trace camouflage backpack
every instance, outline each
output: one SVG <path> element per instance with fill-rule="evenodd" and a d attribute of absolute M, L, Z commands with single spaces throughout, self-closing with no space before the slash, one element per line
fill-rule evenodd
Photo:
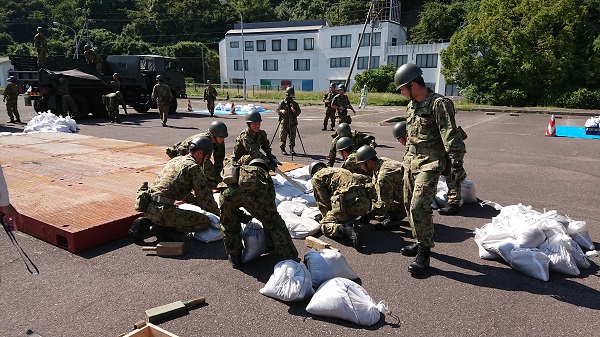
<path fill-rule="evenodd" d="M 269 175 L 262 169 L 255 166 L 244 165 L 239 168 L 238 184 L 239 184 L 241 190 L 248 192 L 254 192 L 263 193 L 267 191 L 269 184 L 267 179 L 271 179 Z"/>

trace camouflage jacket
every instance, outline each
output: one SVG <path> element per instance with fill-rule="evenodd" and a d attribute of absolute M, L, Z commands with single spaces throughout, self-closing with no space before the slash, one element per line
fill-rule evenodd
<path fill-rule="evenodd" d="M 270 160 L 260 152 L 261 148 L 265 154 L 270 154 L 271 150 L 266 132 L 264 130 L 260 130 L 255 136 L 248 127 L 247 129 L 243 130 L 237 138 L 234 147 L 233 160 L 237 161 L 244 155 L 250 155 L 254 159 L 259 158 L 264 160 L 268 162 Z"/>
<path fill-rule="evenodd" d="M 442 170 L 446 165 L 445 154 L 452 160 L 462 160 L 466 151 L 462 135 L 455 122 L 455 113 L 454 106 L 451 100 L 430 90 L 423 103 L 411 100 L 407 107 L 407 136 L 406 153 L 404 159 L 405 168 L 417 171 Z"/>
<path fill-rule="evenodd" d="M 100 55 L 93 49 L 89 49 L 89 50 L 84 51 L 84 56 L 87 62 L 91 64 L 102 63 L 102 59 Z"/>
<path fill-rule="evenodd" d="M 169 157 L 173 158 L 177 156 L 186 156 L 189 152 L 189 146 L 194 139 L 200 137 L 207 137 L 212 140 L 210 132 L 204 132 L 192 136 L 182 141 L 177 143 L 171 148 L 167 149 L 167 153 Z M 221 144 L 213 142 L 213 152 L 212 156 L 213 158 L 213 162 L 216 172 L 221 172 L 223 168 L 223 163 L 225 156 L 225 144 L 224 142 Z"/>
<path fill-rule="evenodd" d="M 368 173 L 363 170 L 361 166 L 356 160 L 356 153 L 352 153 L 343 161 L 341 168 L 345 169 L 361 177 L 358 177 L 361 182 L 366 183 L 371 182 L 372 173 L 370 172 Z"/>
<path fill-rule="evenodd" d="M 360 177 L 345 169 L 341 168 L 328 167 L 320 170 L 312 176 L 312 183 L 314 191 L 314 195 L 319 209 L 322 214 L 325 214 L 332 209 L 331 198 L 335 195 L 342 193 L 353 186 L 363 185 L 359 179 Z"/>
<path fill-rule="evenodd" d="M 68 84 L 66 82 L 65 84 L 53 83 L 54 86 L 57 92 L 60 96 L 63 96 L 70 95 L 70 92 Z"/>
<path fill-rule="evenodd" d="M 211 190 L 207 186 L 207 181 L 202 168 L 190 155 L 173 158 L 169 161 L 159 174 L 156 180 L 150 185 L 149 189 L 151 194 L 157 196 L 161 196 L 175 200 L 187 202 L 198 206 L 205 210 L 215 214 L 219 214 L 219 210 Z"/>
<path fill-rule="evenodd" d="M 173 99 L 173 95 L 168 85 L 163 83 L 157 83 L 153 88 L 152 94 L 151 96 L 152 100 L 155 100 L 159 102 L 169 102 Z"/>
<path fill-rule="evenodd" d="M 112 80 L 109 85 L 110 88 L 114 91 L 120 91 L 121 85 L 119 80 Z"/>
<path fill-rule="evenodd" d="M 331 107 L 331 104 L 336 94 L 337 93 L 329 91 L 325 93 L 323 97 L 323 102 L 324 102 L 326 107 Z"/>
<path fill-rule="evenodd" d="M 354 129 L 351 133 L 350 137 L 353 141 L 354 145 L 354 149 L 357 149 L 364 145 L 369 145 L 373 147 L 376 147 L 375 137 L 355 130 Z M 335 162 L 337 150 L 336 149 L 336 144 L 340 137 L 338 134 L 332 141 L 329 153 L 327 157 L 327 166 L 333 166 Z"/>
<path fill-rule="evenodd" d="M 48 48 L 46 37 L 44 35 L 37 33 L 34 37 L 34 43 L 36 50 L 41 50 L 39 49 L 47 50 Z"/>
<path fill-rule="evenodd" d="M 16 100 L 19 94 L 19 91 L 17 86 L 13 83 L 8 82 L 6 86 L 3 94 L 6 99 L 9 100 Z"/>
<path fill-rule="evenodd" d="M 343 110 L 347 112 L 347 110 L 351 105 L 348 96 L 345 94 L 337 94 L 333 99 L 331 105 L 337 107 L 337 111 L 341 106 L 342 110 Z"/>
<path fill-rule="evenodd" d="M 403 204 L 403 175 L 404 173 L 402 163 L 388 158 L 382 157 L 377 160 L 376 167 L 373 175 L 372 182 L 375 188 L 377 198 L 372 205 L 372 210 L 375 215 L 381 216 L 385 216 L 391 206 L 395 203 Z"/>
<path fill-rule="evenodd" d="M 211 86 L 205 87 L 203 99 L 206 100 L 211 101 L 215 101 L 218 94 L 215 88 Z"/>
<path fill-rule="evenodd" d="M 286 100 L 282 100 L 279 104 L 277 110 L 279 116 L 279 120 L 287 126 L 289 115 L 282 113 L 282 110 L 287 111 L 289 106 L 291 114 L 293 117 L 290 124 L 294 125 L 298 125 L 298 121 L 297 117 L 301 114 L 301 109 L 298 103 L 293 100 L 289 104 Z"/>

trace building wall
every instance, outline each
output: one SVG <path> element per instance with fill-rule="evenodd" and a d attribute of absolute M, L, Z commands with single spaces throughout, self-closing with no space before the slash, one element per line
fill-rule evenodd
<path fill-rule="evenodd" d="M 247 60 L 248 68 L 245 73 L 247 88 L 259 85 L 285 86 L 292 85 L 298 90 L 311 91 L 327 91 L 330 83 L 345 83 L 350 71 L 350 68 L 364 25 L 358 25 L 330 27 L 326 26 L 317 27 L 313 30 L 279 31 L 275 28 L 244 30 L 244 42 L 253 41 L 253 51 L 245 51 L 243 57 Z M 378 65 L 387 65 L 389 56 L 398 56 L 407 62 L 416 63 L 423 63 L 424 78 L 434 91 L 446 94 L 446 83 L 440 71 L 441 63 L 439 52 L 447 47 L 448 43 L 413 45 L 406 45 L 406 32 L 404 27 L 390 22 L 382 22 L 379 27 L 372 29 L 368 24 L 365 31 L 365 39 L 372 32 L 379 37 L 379 44 L 372 47 L 371 56 L 378 59 Z M 239 29 L 229 31 L 219 44 L 221 83 L 241 84 L 244 75 L 242 69 L 234 70 L 235 60 L 241 66 L 243 45 Z M 364 71 L 368 62 L 369 48 L 368 42 L 364 41 L 358 52 L 358 57 L 352 71 L 350 89 L 355 75 Z M 305 71 L 294 70 L 295 63 L 305 64 L 307 59 L 310 63 L 310 70 Z M 309 50 L 304 48 L 304 39 L 313 39 L 315 49 Z M 264 70 L 263 65 L 265 61 L 271 64 L 277 63 L 277 70 Z M 289 39 L 297 39 L 297 50 L 288 50 Z M 281 40 L 281 50 L 275 52 L 272 48 L 273 40 Z M 266 45 L 265 51 L 257 51 L 257 40 L 264 40 Z M 332 47 L 332 38 L 338 43 L 342 40 L 349 44 L 338 48 Z M 232 48 L 232 44 L 238 43 L 239 48 Z M 332 62 L 336 65 L 343 67 L 332 67 Z M 349 42 L 347 37 L 340 37 L 350 35 Z M 373 68 L 378 66 L 374 63 Z"/>

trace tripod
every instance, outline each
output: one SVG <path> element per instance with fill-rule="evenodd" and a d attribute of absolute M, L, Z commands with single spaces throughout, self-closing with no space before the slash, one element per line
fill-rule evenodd
<path fill-rule="evenodd" d="M 290 146 L 292 142 L 291 136 L 292 124 L 291 117 L 292 119 L 290 108 L 291 99 L 289 96 L 287 99 L 286 110 L 285 108 L 288 121 L 288 127 L 290 134 L 289 133 L 290 141 Z M 270 143 L 270 147 L 271 146 L 278 131 L 281 125 L 283 118 L 281 115 L 278 125 Z M 296 132 L 298 135 L 304 154 L 306 155 L 306 153 L 300 133 L 298 124 L 297 126 L 296 124 Z M 293 162 L 294 152 L 291 152 L 291 157 Z"/>

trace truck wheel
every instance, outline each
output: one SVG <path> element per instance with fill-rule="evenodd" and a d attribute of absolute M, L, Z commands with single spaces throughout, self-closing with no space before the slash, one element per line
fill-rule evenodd
<path fill-rule="evenodd" d="M 75 118 L 85 118 L 90 112 L 90 105 L 86 98 L 82 95 L 77 94 L 73 95 L 71 95 L 76 104 L 78 109 L 78 113 L 75 116 Z"/>
<path fill-rule="evenodd" d="M 146 113 L 150 110 L 151 106 L 150 104 L 133 104 L 132 106 L 135 111 L 139 113 Z"/>

